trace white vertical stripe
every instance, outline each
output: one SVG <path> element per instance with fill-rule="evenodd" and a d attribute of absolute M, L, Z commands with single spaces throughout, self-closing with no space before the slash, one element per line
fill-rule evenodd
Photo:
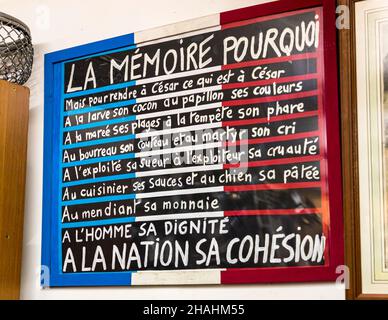
<path fill-rule="evenodd" d="M 173 115 L 182 113 L 186 113 L 190 112 L 199 111 L 210 109 L 214 109 L 222 107 L 222 103 L 220 102 L 216 102 L 218 103 L 214 103 L 196 106 L 187 108 L 175 109 L 170 110 L 144 114 L 138 115 L 136 115 L 136 119 L 139 120 L 157 117 L 160 117 L 169 115 Z"/>
<path fill-rule="evenodd" d="M 140 134 L 136 134 L 136 138 L 140 139 L 153 136 L 166 135 L 177 133 L 184 132 L 209 129 L 222 128 L 222 124 L 221 122 L 218 122 L 214 123 L 197 125 L 182 127 L 178 127 L 170 129 L 153 131 L 138 133 Z"/>
<path fill-rule="evenodd" d="M 156 43 L 164 42 L 169 40 L 178 39 L 208 32 L 213 32 L 217 31 L 221 29 L 220 24 L 220 14 L 214 14 L 208 16 L 202 17 L 167 25 L 160 27 L 155 28 L 134 33 L 134 40 L 138 47 Z"/>
<path fill-rule="evenodd" d="M 155 77 L 136 80 L 136 85 L 141 85 L 159 81 L 169 80 L 176 79 L 183 77 L 193 76 L 202 74 L 215 72 L 220 71 L 222 70 L 221 66 L 215 66 L 213 67 L 199 69 L 181 72 L 177 72 L 172 74 Z"/>
<path fill-rule="evenodd" d="M 191 90 L 184 91 L 174 92 L 158 95 L 153 95 L 136 99 L 136 103 L 141 103 L 158 100 L 169 98 L 177 97 L 194 94 L 199 94 L 211 91 L 221 91 L 222 89 L 222 85 L 214 85 L 216 86 L 212 86 L 203 88 L 199 88 Z"/>
<path fill-rule="evenodd" d="M 183 189 L 167 191 L 153 192 L 146 193 L 136 194 L 136 199 L 141 199 L 157 197 L 172 196 L 182 195 L 193 194 L 209 193 L 214 192 L 222 192 L 224 191 L 224 187 L 219 187 L 200 188 L 190 189 Z"/>
<path fill-rule="evenodd" d="M 206 218 L 223 218 L 224 216 L 224 211 L 217 211 L 215 212 L 205 212 L 185 213 L 177 214 L 157 215 L 137 217 L 136 218 L 135 222 L 151 221 L 166 220 L 185 219 Z"/>
<path fill-rule="evenodd" d="M 209 143 L 198 145 L 193 145 L 175 148 L 164 149 L 148 151 L 145 152 L 135 153 L 135 157 L 137 158 L 146 157 L 165 154 L 176 153 L 188 151 L 207 149 L 209 149 L 213 148 L 214 149 L 223 147 L 221 142 L 217 142 L 215 143 Z"/>
<path fill-rule="evenodd" d="M 165 169 L 148 171 L 140 172 L 136 172 L 136 177 L 158 176 L 159 175 L 174 174 L 192 172 L 212 171 L 216 170 L 220 170 L 224 169 L 222 164 L 219 165 L 213 165 L 205 166 L 203 165 L 199 166 L 185 167 L 181 167 L 169 169 Z"/>
<path fill-rule="evenodd" d="M 204 270 L 197 270 L 159 271 L 139 271 L 131 274 L 131 285 L 180 285 L 187 284 L 185 285 L 196 284 L 221 284 L 221 270 L 225 269 L 210 269 Z"/>

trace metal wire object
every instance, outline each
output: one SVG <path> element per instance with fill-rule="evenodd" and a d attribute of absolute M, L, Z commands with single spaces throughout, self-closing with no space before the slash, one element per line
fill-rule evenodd
<path fill-rule="evenodd" d="M 31 36 L 29 28 L 21 21 L 7 14 L 0 12 L 0 79 L 9 81 L 14 83 L 23 84 L 27 81 L 31 74 L 33 61 L 33 47 L 31 41 Z"/>

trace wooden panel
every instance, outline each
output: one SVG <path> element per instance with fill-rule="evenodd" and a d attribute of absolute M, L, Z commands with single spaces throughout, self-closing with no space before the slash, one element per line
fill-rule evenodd
<path fill-rule="evenodd" d="M 0 299 L 19 299 L 22 242 L 23 230 L 24 204 L 26 162 L 28 122 L 29 89 L 25 87 L 9 83 L 5 81 L 0 81 Z"/>
<path fill-rule="evenodd" d="M 349 267 L 348 284 L 348 288 L 346 292 L 347 299 L 355 299 L 361 291 L 360 287 L 361 283 L 360 272 L 357 261 L 359 260 L 358 229 L 358 213 L 359 209 L 358 192 L 358 170 L 357 115 L 355 76 L 354 18 L 354 6 L 355 0 L 339 0 L 337 5 L 346 5 L 350 10 L 350 29 L 339 29 L 339 57 L 341 73 L 340 74 L 340 86 L 341 96 L 340 98 L 342 135 L 343 187 L 344 199 L 343 203 L 344 209 L 345 231 L 345 263 Z"/>

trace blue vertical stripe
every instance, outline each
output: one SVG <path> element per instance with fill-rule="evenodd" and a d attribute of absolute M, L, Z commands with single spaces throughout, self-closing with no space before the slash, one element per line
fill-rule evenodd
<path fill-rule="evenodd" d="M 117 108 L 125 106 L 130 106 L 136 104 L 136 99 L 131 99 L 129 100 L 115 102 L 93 106 L 86 107 L 74 110 L 65 111 L 63 115 L 67 116 L 82 114 L 87 113 L 95 111 Z M 64 102 L 62 105 L 64 106 Z"/>
<path fill-rule="evenodd" d="M 124 218 L 118 218 L 99 220 L 87 221 L 75 222 L 63 223 L 62 226 L 63 229 L 70 228 L 89 227 L 98 226 L 102 226 L 116 224 L 123 224 L 135 222 L 135 218 L 133 217 L 126 217 Z"/>
<path fill-rule="evenodd" d="M 96 145 L 105 144 L 114 142 L 118 142 L 122 141 L 131 140 L 135 139 L 136 136 L 133 134 L 129 134 L 131 135 L 119 136 L 110 138 L 100 139 L 93 140 L 89 141 L 74 143 L 66 145 L 63 146 L 63 149 L 70 149 L 75 148 L 86 147 Z"/>
<path fill-rule="evenodd" d="M 67 99 L 80 97 L 94 94 L 112 90 L 121 89 L 129 87 L 134 86 L 136 85 L 136 81 L 126 81 L 128 82 L 119 83 L 101 87 L 70 93 L 64 94 L 64 98 Z"/>
<path fill-rule="evenodd" d="M 96 122 L 92 122 L 90 123 L 73 126 L 67 127 L 64 128 L 64 132 L 74 131 L 77 130 L 81 130 L 91 128 L 108 125 L 120 123 L 124 123 L 131 122 L 136 120 L 136 116 L 130 116 L 128 117 L 116 118 L 109 120 L 102 121 Z"/>
<path fill-rule="evenodd" d="M 85 160 L 76 161 L 72 162 L 62 163 L 63 168 L 76 166 L 81 165 L 93 164 L 94 163 L 111 161 L 118 160 L 127 159 L 131 159 L 135 158 L 135 154 L 133 153 L 128 153 L 124 154 L 112 156 L 102 157 L 97 158 L 93 158 Z"/>
<path fill-rule="evenodd" d="M 63 144 L 63 132 L 96 127 L 102 125 L 132 121 L 136 120 L 135 116 L 103 122 L 82 125 L 71 128 L 63 129 L 63 119 L 65 115 L 72 115 L 135 104 L 136 100 L 123 101 L 106 105 L 64 112 L 64 102 L 66 98 L 97 93 L 107 90 L 111 90 L 134 86 L 137 82 L 131 82 L 64 95 L 65 76 L 64 71 L 65 63 L 95 56 L 136 48 L 134 44 L 134 34 L 123 36 L 52 53 L 45 56 L 45 163 L 44 170 L 45 174 L 44 189 L 47 194 L 44 198 L 44 208 L 43 231 L 45 239 L 42 243 L 42 264 L 50 267 L 50 281 L 49 286 L 77 286 L 108 285 L 131 285 L 131 272 L 126 271 L 120 272 L 92 272 L 62 273 L 62 225 L 61 221 L 62 215 L 62 167 L 67 164 L 62 164 Z M 128 217 L 124 220 L 118 219 L 111 223 L 115 223 L 132 221 L 133 217 Z M 90 203 L 92 199 L 78 199 L 83 203 Z M 95 225 L 100 222 L 92 221 L 85 225 Z M 117 157 L 131 157 L 134 155 L 126 154 Z M 110 157 L 97 159 L 108 161 Z M 112 197 L 100 198 L 104 201 Z M 135 197 L 129 194 L 128 199 Z M 47 200 L 53 199 L 51 204 Z M 80 148 L 80 143 L 75 146 Z M 78 226 L 74 223 L 73 227 Z M 46 125 L 52 123 L 52 126 Z"/>
<path fill-rule="evenodd" d="M 105 176 L 97 178 L 86 179 L 82 180 L 78 180 L 69 182 L 65 182 L 63 183 L 63 187 L 69 187 L 77 185 L 82 185 L 92 183 L 96 183 L 110 181 L 122 180 L 135 178 L 137 174 L 133 173 L 129 173 L 131 174 L 125 174 L 109 176 Z"/>

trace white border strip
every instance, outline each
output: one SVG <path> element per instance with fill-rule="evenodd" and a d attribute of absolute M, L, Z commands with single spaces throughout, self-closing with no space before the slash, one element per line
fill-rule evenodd
<path fill-rule="evenodd" d="M 153 221 L 170 220 L 190 219 L 207 218 L 223 218 L 224 216 L 224 211 L 217 211 L 213 212 L 203 212 L 187 213 L 177 214 L 157 215 L 147 216 L 137 217 L 135 218 L 135 222 Z"/>
<path fill-rule="evenodd" d="M 213 187 L 203 188 L 187 189 L 175 190 L 167 191 L 153 192 L 138 194 L 136 194 L 136 199 L 141 199 L 157 197 L 172 196 L 180 195 L 197 194 L 206 193 L 221 192 L 225 191 L 223 186 L 219 187 Z"/>
<path fill-rule="evenodd" d="M 163 26 L 137 32 L 134 33 L 134 38 L 136 45 L 141 46 L 153 43 L 164 42 L 179 37 L 182 34 L 186 32 L 187 36 L 194 35 L 200 33 L 204 33 L 198 30 L 209 28 L 209 32 L 216 31 L 221 29 L 220 22 L 220 14 L 215 14 L 202 17 L 188 20 L 170 24 Z"/>

